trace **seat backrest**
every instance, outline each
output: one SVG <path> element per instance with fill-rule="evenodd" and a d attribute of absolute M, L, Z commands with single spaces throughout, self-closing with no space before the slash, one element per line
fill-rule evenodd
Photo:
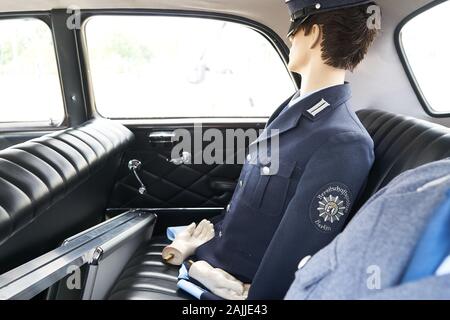
<path fill-rule="evenodd" d="M 133 139 L 133 134 L 125 127 L 112 121 L 99 119 L 90 121 L 79 127 L 61 131 L 22 143 L 0 151 L 0 274 L 32 259 L 58 246 L 62 240 L 101 221 L 104 215 L 107 202 L 124 149 Z"/>
<path fill-rule="evenodd" d="M 431 123 L 426 121 L 377 110 L 361 110 L 356 113 L 374 141 L 375 149 L 375 162 L 369 176 L 366 189 L 361 199 L 359 206 L 369 199 L 372 195 L 385 186 L 394 178 L 405 171 L 412 169 L 431 162 L 436 161 L 450 157 L 450 129 L 440 125 Z"/>

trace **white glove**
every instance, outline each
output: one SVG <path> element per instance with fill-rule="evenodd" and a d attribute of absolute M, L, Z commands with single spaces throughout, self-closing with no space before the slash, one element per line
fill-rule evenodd
<path fill-rule="evenodd" d="M 247 300 L 248 294 L 250 288 L 250 284 L 244 284 L 223 270 L 218 268 L 213 268 L 211 265 L 204 261 L 198 261 L 193 263 L 189 270 L 189 276 L 199 282 L 212 292 L 218 296 L 228 300 Z"/>
<path fill-rule="evenodd" d="M 193 255 L 196 249 L 213 238 L 215 234 L 213 224 L 207 220 L 202 220 L 197 227 L 194 222 L 183 231 L 176 235 L 175 239 L 172 244 L 164 248 L 162 252 L 163 260 L 167 263 L 174 265 L 181 265 L 189 256 Z"/>

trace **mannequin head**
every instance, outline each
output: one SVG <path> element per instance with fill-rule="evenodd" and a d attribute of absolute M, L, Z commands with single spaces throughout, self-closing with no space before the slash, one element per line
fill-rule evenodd
<path fill-rule="evenodd" d="M 289 69 L 304 76 L 308 75 L 311 71 L 324 69 L 332 71 L 353 71 L 356 66 L 363 60 L 369 48 L 377 34 L 377 30 L 368 28 L 367 23 L 369 16 L 367 12 L 367 5 L 359 6 L 311 15 L 298 29 L 290 38 L 292 45 L 290 53 Z"/>

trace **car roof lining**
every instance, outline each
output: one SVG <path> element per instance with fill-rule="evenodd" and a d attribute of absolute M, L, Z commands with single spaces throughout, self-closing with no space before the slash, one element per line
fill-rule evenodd
<path fill-rule="evenodd" d="M 378 4 L 382 7 L 383 20 L 381 33 L 367 57 L 354 73 L 348 73 L 348 81 L 353 85 L 353 104 L 356 110 L 368 108 L 375 108 L 409 115 L 450 126 L 450 118 L 431 118 L 424 110 L 413 89 L 396 50 L 394 38 L 396 28 L 408 15 L 435 0 L 377 0 Z M 0 12 L 47 11 L 53 9 L 67 8 L 75 5 L 83 9 L 161 9 L 203 11 L 235 15 L 250 19 L 267 26 L 275 32 L 289 45 L 286 35 L 290 22 L 287 8 L 284 0 L 149 0 L 37 0 L 31 1 L 1 0 L 0 5 Z"/>
<path fill-rule="evenodd" d="M 83 9 L 110 9 L 114 8 L 129 9 L 167 9 L 190 10 L 207 11 L 237 15 L 254 20 L 269 27 L 285 39 L 289 24 L 289 16 L 284 0 L 171 0 L 75 0 L 38 0 L 30 1 L 2 0 L 0 3 L 0 12 L 35 11 L 47 11 L 53 9 L 67 8 L 73 6 L 77 6 Z M 395 11 L 397 18 L 407 15 L 432 0 L 379 0 L 378 3 L 387 11 Z M 394 3 L 402 3 L 401 7 Z M 400 22 L 401 18 L 396 20 Z"/>

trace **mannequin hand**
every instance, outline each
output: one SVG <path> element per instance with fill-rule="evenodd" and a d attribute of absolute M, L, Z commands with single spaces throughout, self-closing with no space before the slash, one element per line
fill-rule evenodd
<path fill-rule="evenodd" d="M 234 277 L 223 270 L 218 268 L 214 268 L 205 261 L 197 261 L 189 268 L 189 276 L 201 283 L 212 292 L 217 295 L 228 300 L 244 300 L 247 298 L 250 285 L 245 285 Z"/>
<path fill-rule="evenodd" d="M 251 285 L 252 284 L 244 284 L 244 292 L 243 294 L 244 300 L 247 300 L 249 292 Z"/>
<path fill-rule="evenodd" d="M 193 223 L 187 227 L 187 229 L 179 233 L 175 238 L 174 242 L 187 242 L 191 243 L 197 247 L 205 243 L 210 240 L 214 237 L 214 227 L 212 223 L 207 220 L 202 220 L 196 228 L 196 223 Z"/>
<path fill-rule="evenodd" d="M 215 234 L 213 224 L 207 220 L 203 220 L 197 225 L 193 223 L 187 227 L 184 231 L 178 234 L 172 244 L 164 248 L 162 255 L 163 258 L 167 263 L 175 265 L 181 265 L 189 256 L 193 255 L 196 249 L 213 238 Z"/>

